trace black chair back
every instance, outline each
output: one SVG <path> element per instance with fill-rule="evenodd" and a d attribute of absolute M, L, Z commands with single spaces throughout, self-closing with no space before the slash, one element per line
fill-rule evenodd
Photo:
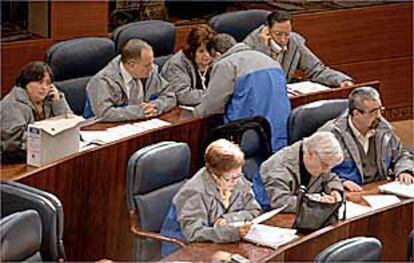
<path fill-rule="evenodd" d="M 255 29 L 262 25 L 266 23 L 267 16 L 270 14 L 270 11 L 257 9 L 251 9 L 253 10 L 238 11 L 226 13 L 215 16 L 210 19 L 208 23 L 213 29 L 219 33 L 226 33 L 231 35 L 239 42 L 243 41 L 245 37 Z"/>
<path fill-rule="evenodd" d="M 161 227 L 170 207 L 172 199 L 175 194 L 184 183 L 188 176 L 190 163 L 190 149 L 186 143 L 170 142 L 162 142 L 142 148 L 131 156 L 128 163 L 127 176 L 127 195 L 128 207 L 130 211 L 136 211 L 139 228 L 143 230 L 156 233 L 160 233 Z M 156 240 L 136 238 L 135 247 L 135 260 L 142 261 L 152 261 L 161 259 L 161 242 Z"/>
<path fill-rule="evenodd" d="M 29 209 L 36 210 L 40 217 L 42 222 L 42 239 L 41 252 L 42 258 L 46 261 L 57 261 L 60 259 L 66 259 L 63 242 L 63 208 L 61 203 L 57 197 L 44 191 L 15 182 L 9 181 L 2 181 L 0 190 L 1 192 L 1 216 L 3 217 L 13 213 Z"/>
<path fill-rule="evenodd" d="M 381 250 L 382 246 L 380 241 L 378 239 L 371 237 L 353 237 L 355 238 L 346 239 L 338 242 L 332 245 L 319 253 L 314 262 L 320 263 L 331 262 L 379 262 L 381 258 Z"/>
<path fill-rule="evenodd" d="M 27 210 L 14 213 L 0 219 L 0 236 L 1 240 L 0 245 L 0 261 L 3 262 L 15 261 L 36 262 L 42 261 L 42 258 L 40 254 L 41 241 L 42 237 L 42 228 L 40 216 L 35 210 Z"/>
<path fill-rule="evenodd" d="M 56 87 L 64 93 L 70 107 L 76 115 L 83 115 L 84 108 L 86 100 L 86 86 L 91 77 L 97 73 L 111 61 L 115 55 L 115 44 L 111 39 L 99 37 L 87 37 L 63 41 L 58 43 L 49 48 L 46 54 L 46 59 L 51 67 L 54 74 Z"/>
<path fill-rule="evenodd" d="M 86 37 L 84 38 L 79 38 L 60 42 L 54 45 L 47 50 L 46 57 L 47 62 L 51 67 L 54 75 L 55 81 L 59 81 L 73 79 L 88 76 L 93 76 L 110 62 L 115 55 L 115 44 L 111 39 L 98 37 Z"/>
<path fill-rule="evenodd" d="M 157 57 L 169 55 L 174 53 L 175 43 L 176 29 L 174 24 L 165 21 L 157 20 L 148 20 L 144 21 L 141 21 L 128 24 L 116 28 L 113 32 L 112 38 L 116 45 L 117 52 L 119 52 L 123 45 L 129 40 L 134 38 L 144 40 L 153 47 L 154 55 L 157 59 Z"/>
<path fill-rule="evenodd" d="M 324 124 L 328 121 L 337 117 L 344 111 L 348 108 L 348 99 L 336 99 L 334 100 L 322 100 L 303 105 L 294 109 L 290 114 L 288 120 L 288 145 L 293 144 L 293 143 L 311 135 L 315 132 Z"/>
<path fill-rule="evenodd" d="M 91 76 L 84 77 L 78 78 L 62 81 L 55 82 L 56 87 L 63 92 L 68 103 L 73 112 L 78 115 L 83 115 L 83 111 L 84 111 L 87 94 L 86 93 L 86 86 L 91 78 Z"/>

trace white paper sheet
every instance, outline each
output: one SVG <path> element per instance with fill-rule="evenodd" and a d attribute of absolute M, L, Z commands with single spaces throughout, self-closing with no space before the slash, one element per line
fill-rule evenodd
<path fill-rule="evenodd" d="M 361 205 L 348 201 L 346 201 L 346 214 L 345 218 L 347 219 L 362 215 L 367 213 L 373 210 L 373 208 L 366 206 Z M 341 206 L 339 210 L 339 215 L 341 216 L 343 213 L 344 206 Z"/>
<path fill-rule="evenodd" d="M 296 230 L 294 229 L 276 227 L 259 224 L 253 224 L 250 229 L 248 233 L 244 238 L 245 240 L 264 246 L 270 247 L 275 249 L 282 245 L 292 241 L 298 238 L 296 234 Z"/>
<path fill-rule="evenodd" d="M 389 183 L 379 186 L 380 191 L 393 194 L 404 197 L 409 198 L 414 198 L 414 184 L 407 185 L 399 182 L 398 181 L 394 181 L 394 182 Z"/>
<path fill-rule="evenodd" d="M 389 206 L 400 202 L 400 200 L 397 196 L 393 195 L 364 195 L 363 198 L 372 208 L 377 209 Z"/>

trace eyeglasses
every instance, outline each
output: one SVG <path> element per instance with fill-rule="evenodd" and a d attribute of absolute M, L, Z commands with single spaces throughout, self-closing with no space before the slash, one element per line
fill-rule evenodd
<path fill-rule="evenodd" d="M 222 178 L 222 180 L 228 183 L 230 182 L 234 182 L 241 178 L 244 174 L 242 173 L 235 175 L 227 177 L 227 176 L 222 175 L 220 178 Z"/>
<path fill-rule="evenodd" d="M 153 63 L 143 64 L 135 60 L 131 60 L 130 62 L 134 64 L 136 64 L 146 69 L 150 69 L 153 68 Z"/>
<path fill-rule="evenodd" d="M 329 169 L 332 167 L 332 163 L 328 161 L 322 159 L 320 155 L 317 151 L 315 151 L 316 155 L 318 158 L 321 166 L 324 170 Z"/>
<path fill-rule="evenodd" d="M 382 115 L 383 113 L 384 115 L 385 107 L 381 106 L 380 107 L 372 109 L 368 111 L 360 110 L 362 109 L 357 109 L 360 113 L 365 114 L 372 115 L 370 116 L 374 115 L 377 115 L 378 113 Z"/>
<path fill-rule="evenodd" d="M 288 38 L 290 36 L 290 32 L 273 31 L 272 31 L 269 32 L 275 37 L 280 37 L 284 36 Z"/>

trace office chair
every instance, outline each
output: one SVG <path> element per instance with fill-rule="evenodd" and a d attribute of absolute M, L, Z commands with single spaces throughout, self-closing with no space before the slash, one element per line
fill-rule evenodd
<path fill-rule="evenodd" d="M 57 261 L 66 258 L 64 249 L 63 238 L 63 208 L 59 200 L 53 195 L 44 191 L 15 182 L 9 181 L 1 181 L 0 185 L 1 197 L 1 216 L 4 217 L 13 213 L 29 209 L 35 210 L 40 215 L 42 226 L 42 239 L 40 252 L 43 260 L 48 261 Z"/>
<path fill-rule="evenodd" d="M 148 20 L 131 23 L 121 26 L 117 28 L 113 31 L 112 38 L 116 45 L 116 51 L 119 53 L 123 45 L 129 40 L 134 38 L 143 40 L 152 46 L 154 53 L 155 60 L 154 61 L 159 67 L 160 70 L 165 62 L 171 57 L 174 52 L 175 45 L 176 29 L 174 24 L 165 21 L 155 20 Z"/>
<path fill-rule="evenodd" d="M 253 9 L 251 10 L 247 10 L 231 12 L 218 15 L 211 18 L 208 23 L 213 29 L 219 33 L 226 33 L 231 35 L 235 38 L 237 42 L 242 42 L 246 36 L 255 29 L 262 25 L 266 23 L 267 16 L 270 14 L 270 11 L 257 9 Z"/>
<path fill-rule="evenodd" d="M 42 237 L 42 228 L 40 216 L 35 210 L 27 210 L 14 213 L 0 219 L 0 240 L 1 238 L 0 247 L 0 261 L 3 262 L 14 261 L 37 262 L 42 261 L 42 258 L 40 254 L 41 241 Z"/>
<path fill-rule="evenodd" d="M 115 45 L 112 40 L 107 38 L 93 37 L 86 37 L 59 42 L 47 50 L 46 57 L 47 63 L 51 66 L 56 83 L 57 88 L 61 90 L 65 95 L 69 105 L 76 115 L 82 115 L 86 98 L 86 85 L 91 77 L 97 73 L 109 63 L 115 55 Z"/>
<path fill-rule="evenodd" d="M 335 118 L 348 108 L 348 99 L 336 99 L 334 100 L 322 100 L 303 105 L 294 109 L 289 115 L 287 128 L 288 130 L 288 144 L 290 145 L 306 137 L 311 135 L 315 132 L 324 124 L 328 121 Z"/>
<path fill-rule="evenodd" d="M 173 197 L 188 177 L 190 161 L 190 149 L 186 143 L 168 141 L 159 143 L 142 148 L 133 154 L 129 159 L 127 171 L 127 198 L 130 220 L 130 231 L 136 235 L 134 257 L 136 261 L 158 261 L 161 257 L 161 241 L 171 242 L 182 247 L 186 244 L 180 240 L 164 236 L 159 234 L 164 220 L 168 212 Z"/>
<path fill-rule="evenodd" d="M 355 238 L 346 239 L 338 242 L 328 247 L 318 254 L 315 260 L 316 263 L 335 262 L 379 262 L 381 257 L 381 250 L 382 246 L 381 242 L 377 239 L 372 237 L 353 237 Z"/>

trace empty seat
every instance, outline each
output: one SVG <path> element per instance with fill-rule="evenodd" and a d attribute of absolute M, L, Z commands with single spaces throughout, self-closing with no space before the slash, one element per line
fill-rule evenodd
<path fill-rule="evenodd" d="M 330 246 L 318 254 L 314 262 L 320 263 L 331 262 L 379 262 L 381 258 L 381 250 L 382 246 L 380 241 L 378 239 L 371 237 L 353 237 L 355 238 L 346 239 L 338 242 Z"/>
<path fill-rule="evenodd" d="M 0 262 L 16 261 L 37 262 L 42 261 L 40 253 L 42 234 L 42 228 L 40 216 L 35 210 L 25 210 L 25 211 L 13 213 L 0 219 L 0 240 L 1 238 L 0 247 Z"/>
<path fill-rule="evenodd" d="M 162 142 L 142 148 L 133 154 L 129 159 L 127 171 L 127 197 L 130 220 L 130 229 L 136 235 L 135 246 L 135 255 L 134 257 L 136 261 L 158 261 L 161 257 L 161 241 L 172 242 L 180 246 L 185 246 L 184 242 L 179 240 L 163 236 L 159 234 L 164 220 L 172 203 L 172 198 L 183 184 L 188 176 L 190 161 L 190 150 L 186 143 L 173 142 Z"/>
<path fill-rule="evenodd" d="M 57 261 L 61 259 L 65 259 L 65 254 L 63 242 L 63 208 L 59 200 L 53 195 L 47 192 L 15 182 L 9 181 L 2 181 L 0 189 L 1 193 L 1 217 L 4 217 L 13 213 L 29 209 L 35 210 L 40 216 L 42 224 L 42 240 L 40 252 L 44 261 Z"/>

